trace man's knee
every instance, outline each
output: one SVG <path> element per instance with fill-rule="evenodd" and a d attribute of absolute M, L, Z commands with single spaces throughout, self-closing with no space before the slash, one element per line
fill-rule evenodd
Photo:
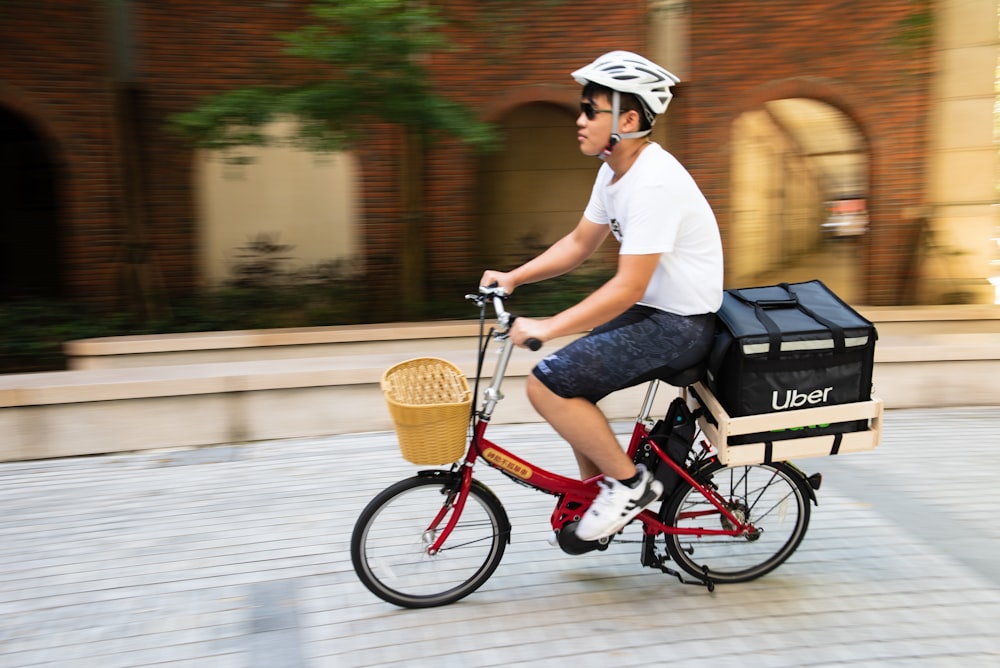
<path fill-rule="evenodd" d="M 566 400 L 551 390 L 547 385 L 532 374 L 528 376 L 526 384 L 526 390 L 529 401 L 535 409 L 547 419 L 550 412 L 558 410 L 558 406 L 566 401 Z"/>
<path fill-rule="evenodd" d="M 552 395 L 551 391 L 533 374 L 529 374 L 527 378 L 526 387 L 527 395 L 531 403 L 535 405 L 537 401 L 543 399 L 547 395 Z"/>

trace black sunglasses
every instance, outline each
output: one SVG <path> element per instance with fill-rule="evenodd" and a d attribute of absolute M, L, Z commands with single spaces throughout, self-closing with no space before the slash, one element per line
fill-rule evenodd
<path fill-rule="evenodd" d="M 580 105 L 581 112 L 585 115 L 588 120 L 594 120 L 598 113 L 613 113 L 612 109 L 596 109 L 593 104 L 589 102 L 581 102 Z"/>

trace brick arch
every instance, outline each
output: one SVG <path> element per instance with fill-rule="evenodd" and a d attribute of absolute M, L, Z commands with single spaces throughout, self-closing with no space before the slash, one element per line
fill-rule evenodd
<path fill-rule="evenodd" d="M 11 85 L 0 82 L 0 108 L 5 108 L 18 116 L 42 138 L 51 157 L 53 165 L 61 172 L 67 164 L 60 130 L 51 120 L 51 115 L 47 113 L 44 107 L 30 101 L 27 95 Z"/>
<path fill-rule="evenodd" d="M 495 101 L 483 106 L 481 112 L 484 120 L 493 123 L 499 122 L 517 108 L 530 104 L 547 103 L 562 107 L 571 113 L 576 113 L 579 101 L 580 86 L 531 85 L 519 87 L 497 93 Z"/>
<path fill-rule="evenodd" d="M 489 108 L 485 114 L 493 122 L 505 128 L 505 141 L 498 152 L 478 157 L 475 168 L 475 199 L 473 218 L 480 260 L 494 266 L 513 261 L 517 252 L 528 253 L 532 250 L 519 244 L 528 239 L 542 246 L 550 244 L 567 232 L 577 223 L 585 205 L 598 167 L 597 161 L 580 153 L 575 138 L 574 118 L 578 113 L 579 87 L 532 86 L 517 89 Z"/>
<path fill-rule="evenodd" d="M 871 135 L 866 117 L 867 106 L 862 103 L 864 96 L 848 84 L 830 79 L 800 77 L 772 81 L 749 90 L 735 107 L 734 119 L 739 117 L 744 112 L 761 107 L 768 101 L 792 98 L 808 98 L 823 102 L 841 111 L 859 128 L 867 143 Z"/>
<path fill-rule="evenodd" d="M 63 250 L 66 246 L 64 222 L 66 204 L 65 161 L 54 129 L 47 121 L 47 117 L 26 100 L 26 96 L 7 86 L 0 85 L 0 108 L 13 124 L 22 126 L 32 139 L 13 149 L 15 153 L 11 162 L 5 161 L 0 206 L 5 212 L 0 249 L 0 295 L 61 297 L 65 294 Z M 31 185 L 26 188 L 10 185 L 24 179 Z M 17 169 L 17 174 L 6 172 L 11 168 Z"/>
<path fill-rule="evenodd" d="M 850 122 L 861 137 L 866 172 L 864 189 L 869 203 L 868 212 L 872 213 L 872 193 L 877 190 L 875 182 L 873 141 L 866 116 L 870 107 L 862 103 L 864 97 L 850 85 L 833 79 L 814 77 L 795 77 L 775 80 L 763 83 L 741 94 L 731 107 L 733 115 L 726 128 L 727 145 L 731 151 L 735 141 L 733 134 L 735 121 L 744 114 L 764 108 L 766 103 L 779 100 L 798 98 L 813 100 L 829 106 Z M 819 253 L 824 260 L 815 265 L 815 257 L 810 260 L 810 245 L 826 238 L 815 228 L 808 224 L 792 209 L 790 220 L 799 221 L 798 227 L 789 229 L 787 235 L 771 244 L 766 248 L 785 248 L 792 254 L 807 253 L 800 261 L 784 267 L 782 280 L 798 280 L 810 277 L 819 277 L 831 282 L 831 287 L 843 291 L 842 296 L 851 300 L 863 299 L 868 290 L 870 277 L 866 269 L 867 260 L 873 235 L 869 233 L 854 240 L 856 253 Z M 727 228 L 734 239 L 740 232 L 735 229 L 737 209 L 743 208 L 740 202 L 734 201 L 738 193 L 730 192 L 727 199 Z M 784 236 L 786 231 L 780 231 L 772 231 Z M 827 267 L 827 260 L 834 263 Z"/>

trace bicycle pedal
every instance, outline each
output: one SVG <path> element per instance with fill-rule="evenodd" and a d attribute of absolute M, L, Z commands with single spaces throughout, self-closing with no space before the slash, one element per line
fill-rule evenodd
<path fill-rule="evenodd" d="M 575 532 L 576 522 L 570 522 L 563 526 L 562 530 L 556 533 L 558 545 L 566 554 L 577 555 L 584 554 L 591 551 L 598 550 L 606 550 L 610 544 L 612 538 L 611 536 L 592 541 L 585 541 L 578 538 Z"/>

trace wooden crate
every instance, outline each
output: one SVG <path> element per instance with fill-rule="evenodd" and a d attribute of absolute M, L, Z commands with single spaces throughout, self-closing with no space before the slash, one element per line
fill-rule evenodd
<path fill-rule="evenodd" d="M 698 418 L 698 423 L 709 442 L 716 448 L 720 462 L 729 466 L 825 456 L 873 450 L 880 443 L 883 401 L 874 396 L 868 401 L 731 418 L 705 384 L 698 382 L 686 395 L 692 411 L 701 406 L 707 413 Z M 863 431 L 734 445 L 729 444 L 729 437 L 781 429 L 793 429 L 816 425 L 846 422 L 865 419 L 869 426 Z"/>

